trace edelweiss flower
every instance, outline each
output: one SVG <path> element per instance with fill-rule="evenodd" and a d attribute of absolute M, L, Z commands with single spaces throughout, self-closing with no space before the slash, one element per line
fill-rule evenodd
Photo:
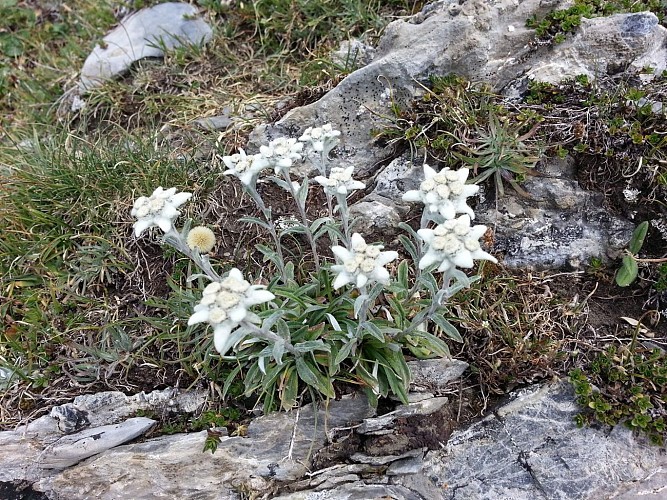
<path fill-rule="evenodd" d="M 227 277 L 220 282 L 212 282 L 204 289 L 201 301 L 194 308 L 194 312 L 188 321 L 188 326 L 207 321 L 214 329 L 214 344 L 217 351 L 223 356 L 231 346 L 228 342 L 232 331 L 243 321 L 259 322 L 257 316 L 248 311 L 248 307 L 270 301 L 276 297 L 262 285 L 251 285 L 243 278 L 242 273 L 235 268 L 229 272 Z"/>
<path fill-rule="evenodd" d="M 171 188 L 165 191 L 162 187 L 158 187 L 149 198 L 144 196 L 137 199 L 134 203 L 131 215 L 138 219 L 134 224 L 135 235 L 138 237 L 146 229 L 157 226 L 165 233 L 169 232 L 172 227 L 174 221 L 181 213 L 176 209 L 188 200 L 192 195 L 186 192 L 176 193 L 176 188 Z"/>
<path fill-rule="evenodd" d="M 298 142 L 293 138 L 279 138 L 270 142 L 268 146 L 260 146 L 260 153 L 270 166 L 274 167 L 277 176 L 282 170 L 289 169 L 295 160 L 301 159 L 301 152 L 303 148 L 303 143 Z"/>
<path fill-rule="evenodd" d="M 260 154 L 248 156 L 243 149 L 239 149 L 239 153 L 229 156 L 224 156 L 223 161 L 228 169 L 222 175 L 233 175 L 239 178 L 244 185 L 253 185 L 258 175 L 261 171 L 269 166 L 269 164 L 264 157 Z"/>
<path fill-rule="evenodd" d="M 314 151 L 319 152 L 326 151 L 328 152 L 336 146 L 339 142 L 338 137 L 341 133 L 340 131 L 333 129 L 331 124 L 326 124 L 321 127 L 311 127 L 307 128 L 299 139 L 299 141 L 310 144 Z"/>
<path fill-rule="evenodd" d="M 346 168 L 338 167 L 333 167 L 329 176 L 329 178 L 322 176 L 317 176 L 313 179 L 323 186 L 326 192 L 332 195 L 339 194 L 347 195 L 351 191 L 365 188 L 365 184 L 351 178 L 355 167 L 351 166 Z"/>
<path fill-rule="evenodd" d="M 389 273 L 383 266 L 397 258 L 399 253 L 392 251 L 381 252 L 383 245 L 367 245 L 360 233 L 353 233 L 351 240 L 352 251 L 340 246 L 332 246 L 332 252 L 341 262 L 341 264 L 331 266 L 331 270 L 338 274 L 333 284 L 335 290 L 349 283 L 354 283 L 356 287 L 360 288 L 371 282 L 379 282 L 387 285 L 389 278 Z"/>
<path fill-rule="evenodd" d="M 465 184 L 470 169 L 464 168 L 455 171 L 447 168 L 437 172 L 425 163 L 424 168 L 425 179 L 421 184 L 419 190 L 412 190 L 405 193 L 402 198 L 405 201 L 419 201 L 425 204 L 425 209 L 430 213 L 438 213 L 446 220 L 455 218 L 457 213 L 465 213 L 474 219 L 474 212 L 466 203 L 467 198 L 477 193 L 479 189 L 478 185 Z"/>
<path fill-rule="evenodd" d="M 187 244 L 190 249 L 195 250 L 201 253 L 207 253 L 211 251 L 216 242 L 215 235 L 211 229 L 202 226 L 198 226 L 192 229 L 191 229 L 187 236 L 186 241 Z"/>
<path fill-rule="evenodd" d="M 433 229 L 419 229 L 418 234 L 427 245 L 427 249 L 419 264 L 419 269 L 424 269 L 434 264 L 439 264 L 438 271 L 443 272 L 455 267 L 469 268 L 474 266 L 473 260 L 489 260 L 493 262 L 498 262 L 495 258 L 482 250 L 478 240 L 485 234 L 487 227 L 482 225 L 470 226 L 471 220 L 467 214 L 455 219 L 448 220 Z"/>

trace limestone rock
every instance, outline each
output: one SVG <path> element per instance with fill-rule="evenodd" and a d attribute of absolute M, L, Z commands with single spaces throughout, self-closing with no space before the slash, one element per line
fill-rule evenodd
<path fill-rule="evenodd" d="M 172 498 L 200 498 L 204 499 L 237 498 L 234 489 L 241 488 L 262 493 L 270 492 L 274 484 L 299 480 L 304 476 L 315 453 L 326 442 L 326 429 L 349 426 L 373 414 L 365 397 L 358 396 L 331 402 L 328 407 L 308 405 L 288 413 L 276 413 L 253 420 L 248 428 L 247 437 L 222 437 L 215 454 L 201 453 L 208 432 L 159 437 L 146 442 L 116 447 L 87 461 L 39 482 L 36 488 L 61 498 L 76 499 L 90 498 L 115 499 L 121 494 L 126 498 L 154 498 L 155 491 Z"/>
<path fill-rule="evenodd" d="M 519 392 L 513 401 L 466 429 L 454 432 L 443 451 L 428 452 L 421 474 L 398 477 L 396 482 L 420 494 L 425 498 L 442 498 L 442 491 L 449 491 L 448 498 L 469 500 L 507 498 L 517 499 L 554 498 L 604 498 L 636 481 L 644 480 L 665 466 L 666 461 L 659 448 L 651 446 L 622 426 L 618 426 L 609 434 L 606 429 L 577 427 L 573 417 L 581 410 L 574 402 L 574 393 L 568 381 L 533 387 Z"/>
<path fill-rule="evenodd" d="M 564 268 L 577 269 L 587 264 L 593 256 L 605 261 L 618 255 L 630 239 L 634 226 L 631 222 L 615 216 L 603 207 L 603 194 L 584 191 L 571 176 L 572 169 L 566 160 L 553 159 L 546 162 L 546 166 L 540 166 L 541 175 L 529 178 L 521 185 L 532 198 L 527 199 L 508 189 L 505 196 L 482 203 L 475 208 L 476 220 L 495 229 L 493 253 L 503 255 L 503 262 L 507 267 L 538 270 Z"/>
<path fill-rule="evenodd" d="M 528 74 L 528 78 L 556 84 L 565 79 L 584 74 L 592 81 L 600 74 L 612 74 L 624 71 L 637 74 L 645 67 L 653 68 L 653 74 L 658 75 L 665 70 L 667 63 L 667 29 L 659 25 L 657 16 L 649 12 L 620 14 L 594 19 L 582 19 L 581 27 L 573 36 L 562 43 L 554 46 L 552 57 L 536 63 Z M 645 78 L 653 78 L 647 74 Z"/>
<path fill-rule="evenodd" d="M 96 427 L 65 436 L 60 439 L 45 449 L 38 459 L 38 466 L 45 469 L 63 469 L 71 466 L 87 458 L 132 440 L 142 435 L 155 425 L 157 421 L 144 417 L 135 417 L 118 424 Z"/>
<path fill-rule="evenodd" d="M 134 62 L 147 57 L 160 57 L 164 54 L 163 49 L 172 49 L 186 44 L 197 45 L 205 43 L 212 37 L 212 30 L 197 14 L 196 7 L 184 3 L 170 2 L 156 5 L 139 11 L 123 19 L 118 27 L 104 37 L 102 44 L 96 46 L 84 63 L 81 73 L 79 89 L 85 91 L 96 87 L 108 80 L 127 71 Z"/>
<path fill-rule="evenodd" d="M 453 381 L 458 379 L 469 366 L 466 362 L 454 359 L 449 359 L 440 358 L 436 359 L 422 360 L 411 361 L 407 363 L 412 376 L 410 390 L 415 391 L 429 391 L 437 394 L 444 390 Z"/>

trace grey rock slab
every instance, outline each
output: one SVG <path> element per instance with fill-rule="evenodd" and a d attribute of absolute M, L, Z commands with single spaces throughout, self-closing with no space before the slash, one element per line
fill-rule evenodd
<path fill-rule="evenodd" d="M 639 13 L 618 14 L 607 17 L 590 19 L 583 18 L 579 29 L 573 36 L 566 39 L 563 43 L 555 45 L 551 57 L 536 62 L 528 73 L 528 78 L 556 84 L 567 78 L 572 78 L 582 74 L 587 75 L 591 81 L 601 74 L 613 74 L 620 70 L 638 74 L 644 67 L 654 68 L 653 74 L 659 75 L 667 68 L 667 29 L 659 24 L 657 16 L 649 11 Z M 644 79 L 652 79 L 653 75 L 645 75 Z"/>
<path fill-rule="evenodd" d="M 452 381 L 459 379 L 468 367 L 468 363 L 459 360 L 439 358 L 440 359 L 421 360 L 411 361 L 407 363 L 412 377 L 410 385 L 410 389 L 414 391 L 429 391 L 437 394 L 447 388 Z"/>
<path fill-rule="evenodd" d="M 577 269 L 588 263 L 593 256 L 605 260 L 617 257 L 630 239 L 634 226 L 632 222 L 614 215 L 605 208 L 603 194 L 583 190 L 574 178 L 568 160 L 548 159 L 539 166 L 540 175 L 528 178 L 521 187 L 532 197 L 528 199 L 517 194 L 508 185 L 505 197 L 491 198 L 478 204 L 475 210 L 476 217 L 475 221 L 494 228 L 494 247 L 490 253 L 503 256 L 502 261 L 507 267 L 538 270 L 563 268 Z"/>
<path fill-rule="evenodd" d="M 275 484 L 301 480 L 309 470 L 309 464 L 315 452 L 325 445 L 327 430 L 338 426 L 345 427 L 359 422 L 374 413 L 364 396 L 358 396 L 330 402 L 327 407 L 309 405 L 287 413 L 276 413 L 253 420 L 248 428 L 247 437 L 222 437 L 215 454 L 201 452 L 208 432 L 166 436 L 145 442 L 116 447 L 38 483 L 38 489 L 62 498 L 73 499 L 94 498 L 109 499 L 120 498 L 152 498 L 156 491 L 169 498 L 237 498 L 234 489 L 265 493 L 271 490 Z"/>
<path fill-rule="evenodd" d="M 109 425 L 88 429 L 72 434 L 66 435 L 47 447 L 38 458 L 37 465 L 45 469 L 64 469 L 92 456 L 132 440 L 142 435 L 155 425 L 157 421 L 144 417 L 135 417 L 118 424 Z"/>
<path fill-rule="evenodd" d="M 164 55 L 163 49 L 171 49 L 185 45 L 202 45 L 212 38 L 212 30 L 204 20 L 199 18 L 197 8 L 186 3 L 168 2 L 141 10 L 123 19 L 118 27 L 105 36 L 102 43 L 96 46 L 86 60 L 81 71 L 79 90 L 84 91 L 97 87 L 106 81 L 127 71 L 134 62 L 147 57 L 160 57 Z"/>
<path fill-rule="evenodd" d="M 378 417 L 372 418 L 366 418 L 363 422 L 356 430 L 359 434 L 368 435 L 380 435 L 392 432 L 394 423 L 397 419 L 411 417 L 419 415 L 429 415 L 439 410 L 448 402 L 448 398 L 444 397 L 438 397 L 429 399 L 412 402 L 407 405 L 400 405 L 396 410 Z"/>
<path fill-rule="evenodd" d="M 358 482 L 349 483 L 324 491 L 305 491 L 274 497 L 277 500 L 368 500 L 372 499 L 411 500 L 424 500 L 424 498 L 404 487 L 399 485 L 385 484 L 369 484 L 363 481 L 356 481 Z"/>
<path fill-rule="evenodd" d="M 582 410 L 574 403 L 574 393 L 568 381 L 532 387 L 517 393 L 515 399 L 491 415 L 465 429 L 454 432 L 443 450 L 428 452 L 420 474 L 397 477 L 395 481 L 427 498 L 474 499 L 595 499 L 604 498 L 635 482 L 642 481 L 664 467 L 665 459 L 663 451 L 632 435 L 631 431 L 622 426 L 615 427 L 611 433 L 606 429 L 578 428 L 574 422 L 575 415 Z"/>

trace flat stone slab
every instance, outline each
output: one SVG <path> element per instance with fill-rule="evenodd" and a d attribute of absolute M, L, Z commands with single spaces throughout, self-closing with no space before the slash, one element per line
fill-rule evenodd
<path fill-rule="evenodd" d="M 96 46 L 84 63 L 80 76 L 79 91 L 86 91 L 101 85 L 106 81 L 127 71 L 134 62 L 147 57 L 162 57 L 164 53 L 163 49 L 171 49 L 185 45 L 199 45 L 208 42 L 212 36 L 212 30 L 205 21 L 198 17 L 197 7 L 184 3 L 168 2 L 141 10 L 123 19 L 118 27 L 105 36 L 102 43 Z"/>
<path fill-rule="evenodd" d="M 578 428 L 573 419 L 581 410 L 574 401 L 575 397 L 570 383 L 564 380 L 558 383 L 532 387 L 518 393 L 516 399 L 467 429 L 453 433 L 444 450 L 428 453 L 421 473 L 399 477 L 397 482 L 427 498 L 447 498 L 455 500 L 510 499 L 516 500 L 559 499 L 595 499 L 606 498 L 631 486 L 637 491 L 658 489 L 659 485 L 643 482 L 666 469 L 667 460 L 662 449 L 648 444 L 641 436 L 634 436 L 630 430 L 620 425 L 612 429 Z"/>

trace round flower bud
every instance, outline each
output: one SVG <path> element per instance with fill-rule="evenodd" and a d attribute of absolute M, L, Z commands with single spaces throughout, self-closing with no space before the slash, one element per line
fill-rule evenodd
<path fill-rule="evenodd" d="M 212 230 L 206 227 L 198 226 L 189 231 L 186 241 L 188 247 L 192 250 L 198 251 L 200 253 L 207 253 L 211 251 L 215 245 L 216 241 L 215 236 Z"/>

